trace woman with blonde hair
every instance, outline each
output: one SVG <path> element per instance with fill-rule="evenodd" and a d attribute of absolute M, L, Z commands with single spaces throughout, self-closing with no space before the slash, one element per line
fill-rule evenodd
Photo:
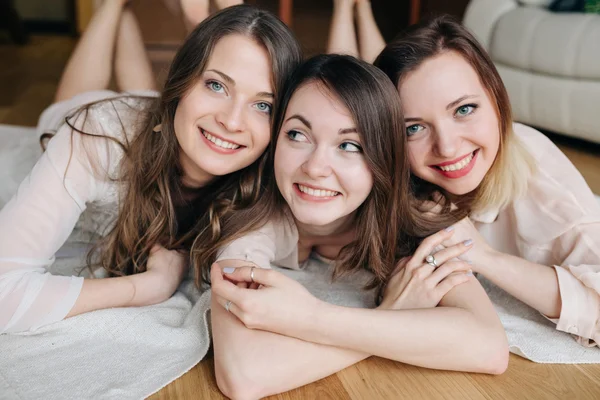
<path fill-rule="evenodd" d="M 244 5 L 230 7 L 207 18 L 192 31 L 176 55 L 161 93 L 147 92 L 155 86 L 133 15 L 123 8 L 126 2 L 108 0 L 103 2 L 76 48 L 57 91 L 57 102 L 42 115 L 38 129 L 45 131 L 59 127 L 35 167 L 0 213 L 0 333 L 26 331 L 79 314 L 104 308 L 148 305 L 164 301 L 174 293 L 183 277 L 190 257 L 193 261 L 199 244 L 208 245 L 222 215 L 231 209 L 251 204 L 258 194 L 265 150 L 269 142 L 272 104 L 284 82 L 301 59 L 299 45 L 290 30 L 272 14 Z M 85 279 L 80 277 L 51 275 L 45 269 L 53 263 L 55 253 L 68 240 L 98 242 L 88 258 L 89 264 L 102 266 L 113 276 L 103 279 Z M 124 95 L 104 90 L 109 83 L 115 39 L 116 43 L 115 69 L 118 83 Z"/>
<path fill-rule="evenodd" d="M 572 334 L 581 345 L 594 346 L 600 338 L 600 206 L 581 175 L 561 151 L 545 136 L 532 128 L 513 122 L 508 94 L 490 57 L 469 31 L 450 17 L 440 17 L 409 28 L 386 46 L 375 61 L 375 65 L 384 71 L 398 89 L 404 110 L 412 184 L 421 200 L 439 202 L 447 209 L 458 207 L 470 216 L 456 226 L 456 234 L 446 244 L 467 238 L 474 240 L 474 247 L 461 257 L 471 263 L 473 270 L 555 322 L 557 329 Z M 343 43 L 335 49 L 344 52 L 357 51 L 355 42 L 345 42 L 336 32 L 354 29 L 354 22 L 338 6 L 337 15 L 343 16 L 333 20 L 331 43 Z M 358 23 L 368 27 L 359 31 L 358 40 L 379 47 L 385 46 L 374 20 L 358 12 Z M 365 6 L 366 1 L 356 0 L 357 10 Z M 349 8 L 354 2 L 338 3 Z"/>

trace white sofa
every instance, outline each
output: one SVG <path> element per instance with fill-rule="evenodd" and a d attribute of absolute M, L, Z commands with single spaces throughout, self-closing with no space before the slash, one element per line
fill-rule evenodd
<path fill-rule="evenodd" d="M 552 13 L 544 6 L 545 0 L 471 0 L 464 15 L 464 25 L 469 28 L 488 51 L 497 67 L 508 90 L 516 120 L 543 129 L 600 143 L 600 15 L 579 13 Z"/>

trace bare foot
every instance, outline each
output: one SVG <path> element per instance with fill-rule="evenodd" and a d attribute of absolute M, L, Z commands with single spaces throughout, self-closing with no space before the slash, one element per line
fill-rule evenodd
<path fill-rule="evenodd" d="M 209 0 L 180 0 L 181 8 L 185 19 L 188 24 L 193 28 L 205 19 L 209 14 Z"/>
<path fill-rule="evenodd" d="M 216 5 L 219 10 L 221 10 L 228 7 L 236 5 L 243 4 L 243 0 L 215 0 Z"/>

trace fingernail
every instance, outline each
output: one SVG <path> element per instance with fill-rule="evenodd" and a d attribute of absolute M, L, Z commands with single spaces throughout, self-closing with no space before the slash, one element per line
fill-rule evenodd
<path fill-rule="evenodd" d="M 473 272 L 474 271 L 470 270 L 466 272 L 466 275 L 469 276 L 474 276 Z"/>
<path fill-rule="evenodd" d="M 473 244 L 473 240 L 471 239 L 469 239 L 465 241 L 462 243 L 466 246 L 469 246 Z"/>
<path fill-rule="evenodd" d="M 235 270 L 235 268 L 231 267 L 225 267 L 224 269 L 223 267 L 223 272 L 229 274 L 234 272 Z"/>
<path fill-rule="evenodd" d="M 446 232 L 450 232 L 454 230 L 454 226 L 450 226 L 446 228 L 445 229 Z"/>

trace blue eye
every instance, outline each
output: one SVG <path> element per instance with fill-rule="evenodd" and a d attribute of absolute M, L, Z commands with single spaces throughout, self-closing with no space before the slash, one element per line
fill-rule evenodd
<path fill-rule="evenodd" d="M 208 81 L 206 84 L 207 87 L 211 90 L 217 93 L 222 93 L 224 90 L 224 86 L 220 83 L 216 81 Z"/>
<path fill-rule="evenodd" d="M 286 133 L 289 139 L 296 142 L 306 142 L 307 140 L 306 136 L 300 132 L 295 130 L 291 130 Z"/>
<path fill-rule="evenodd" d="M 343 142 L 339 147 L 341 150 L 349 152 L 362 152 L 362 148 L 357 144 L 352 142 Z"/>
<path fill-rule="evenodd" d="M 472 104 L 467 104 L 469 105 L 465 105 L 458 107 L 455 113 L 456 116 L 463 117 L 469 115 L 473 113 L 477 106 Z"/>
<path fill-rule="evenodd" d="M 413 125 L 412 125 L 406 128 L 407 136 L 409 136 L 409 137 L 423 130 L 425 128 L 421 125 L 417 124 Z"/>
<path fill-rule="evenodd" d="M 272 105 L 266 102 L 260 102 L 259 104 L 258 102 L 255 106 L 259 111 L 267 114 L 271 114 L 272 109 Z"/>

